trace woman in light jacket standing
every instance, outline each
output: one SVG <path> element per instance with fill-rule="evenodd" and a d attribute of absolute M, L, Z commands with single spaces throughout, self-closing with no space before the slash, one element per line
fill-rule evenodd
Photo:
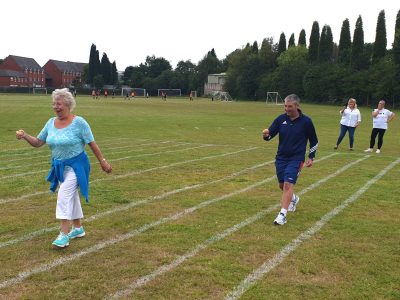
<path fill-rule="evenodd" d="M 350 146 L 349 150 L 353 151 L 354 137 L 355 130 L 361 122 L 361 116 L 360 112 L 357 108 L 356 100 L 351 97 L 348 101 L 347 107 L 344 107 L 340 112 L 341 116 L 340 127 L 340 134 L 334 148 L 336 151 L 342 140 L 346 134 L 346 132 L 349 132 L 349 146 Z"/>

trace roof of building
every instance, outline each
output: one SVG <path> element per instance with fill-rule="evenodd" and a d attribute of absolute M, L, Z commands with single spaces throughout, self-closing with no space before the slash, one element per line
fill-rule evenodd
<path fill-rule="evenodd" d="M 1 70 L 0 68 L 0 77 L 27 77 L 22 72 L 10 70 Z"/>
<path fill-rule="evenodd" d="M 63 71 L 81 72 L 82 74 L 85 65 L 87 64 L 83 63 L 73 62 L 67 61 L 68 62 L 63 61 L 60 61 L 51 59 L 50 61 L 54 63 L 59 70 L 65 72 Z"/>
<path fill-rule="evenodd" d="M 208 74 L 208 76 L 227 76 L 227 73 L 223 72 L 225 73 L 212 74 Z"/>
<path fill-rule="evenodd" d="M 16 56 L 14 55 L 9 55 L 10 58 L 14 59 L 14 60 L 21 69 L 26 69 L 38 70 L 42 70 L 41 66 L 32 58 Z"/>

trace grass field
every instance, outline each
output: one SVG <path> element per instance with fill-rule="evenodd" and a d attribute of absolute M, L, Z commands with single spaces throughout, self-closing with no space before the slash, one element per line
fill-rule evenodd
<path fill-rule="evenodd" d="M 86 238 L 71 241 L 70 246 L 63 250 L 54 250 L 50 245 L 58 233 L 58 223 L 55 219 L 56 196 L 48 192 L 49 186 L 45 181 L 49 166 L 49 151 L 46 146 L 35 150 L 25 142 L 15 140 L 15 131 L 20 128 L 36 136 L 47 120 L 53 116 L 50 96 L 0 95 L 0 299 L 285 299 L 400 299 L 400 207 L 399 203 L 400 187 L 400 119 L 395 119 L 386 133 L 381 154 L 365 154 L 372 125 L 370 108 L 360 108 L 363 120 L 355 135 L 355 152 L 348 151 L 348 136 L 337 151 L 332 150 L 339 133 L 339 107 L 302 104 L 303 111 L 313 118 L 319 139 L 319 148 L 314 166 L 303 170 L 295 190 L 302 196 L 297 211 L 288 215 L 288 224 L 280 227 L 271 225 L 279 209 L 280 194 L 275 177 L 274 160 L 278 139 L 265 143 L 260 134 L 282 110 L 282 106 L 250 102 L 212 102 L 206 99 L 170 99 L 164 102 L 158 98 L 127 101 L 121 98 L 95 101 L 88 97 L 78 96 L 76 114 L 83 116 L 90 124 L 98 144 L 113 167 L 113 174 L 105 174 L 88 149 L 92 164 L 90 202 L 84 205 Z"/>

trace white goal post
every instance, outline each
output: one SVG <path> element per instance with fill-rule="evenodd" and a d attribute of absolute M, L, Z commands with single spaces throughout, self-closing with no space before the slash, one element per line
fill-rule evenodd
<path fill-rule="evenodd" d="M 162 96 L 164 92 L 164 95 L 171 97 L 172 96 L 181 96 L 181 89 L 158 89 L 158 96 Z"/>
<path fill-rule="evenodd" d="M 146 97 L 146 89 L 142 88 L 131 88 L 129 88 L 125 87 L 121 88 L 121 95 L 122 97 L 126 97 L 128 93 L 129 97 L 133 96 L 132 95 L 132 92 L 134 92 L 135 97 Z"/>
<path fill-rule="evenodd" d="M 190 91 L 190 96 L 193 98 L 197 98 L 197 91 Z"/>
<path fill-rule="evenodd" d="M 33 94 L 46 94 L 47 96 L 47 88 L 43 88 L 42 86 L 41 88 L 35 87 L 37 88 L 33 88 Z"/>
<path fill-rule="evenodd" d="M 279 105 L 283 104 L 283 101 L 281 97 L 278 92 L 267 92 L 266 104 L 272 103 L 273 104 Z"/>

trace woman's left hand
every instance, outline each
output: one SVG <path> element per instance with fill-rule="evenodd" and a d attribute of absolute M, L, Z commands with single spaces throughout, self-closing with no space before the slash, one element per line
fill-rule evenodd
<path fill-rule="evenodd" d="M 109 164 L 105 159 L 100 162 L 102 163 L 100 163 L 103 170 L 104 171 L 107 173 L 111 173 L 112 172 L 112 168 L 110 164 Z"/>

